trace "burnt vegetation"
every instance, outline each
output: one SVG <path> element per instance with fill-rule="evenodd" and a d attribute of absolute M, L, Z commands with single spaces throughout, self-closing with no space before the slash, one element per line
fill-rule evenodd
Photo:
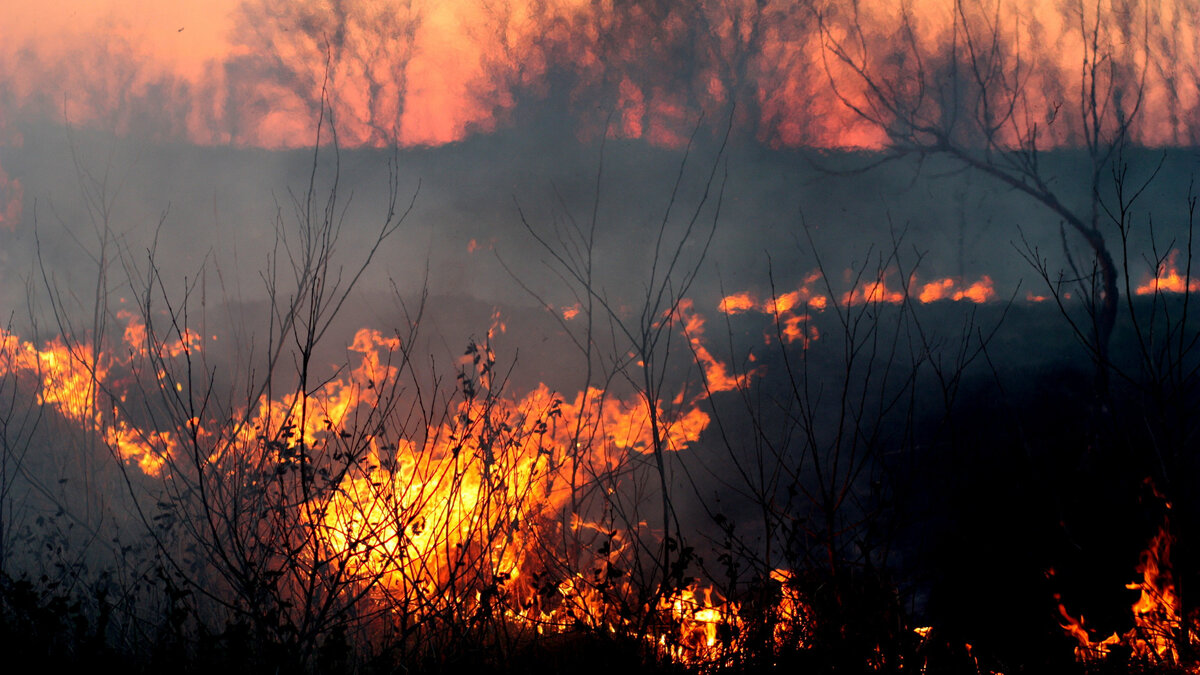
<path fill-rule="evenodd" d="M 489 63 L 520 95 L 502 115 L 613 98 L 626 87 L 675 91 L 681 108 L 698 111 L 673 152 L 615 139 L 633 114 L 612 106 L 588 142 L 588 179 L 552 188 L 547 203 L 505 202 L 520 244 L 510 248 L 457 231 L 474 255 L 457 273 L 385 262 L 419 245 L 425 184 L 405 181 L 404 160 L 458 179 L 494 171 L 474 156 L 522 140 L 524 129 L 442 150 L 343 150 L 336 122 L 356 116 L 357 144 L 397 145 L 421 3 L 389 15 L 366 3 L 246 3 L 239 72 L 277 82 L 254 105 L 288 98 L 317 121 L 296 187 L 275 195 L 251 271 L 219 249 L 177 260 L 168 209 L 142 238 L 120 220 L 122 169 L 88 161 L 89 135 L 67 129 L 79 209 L 35 206 L 26 284 L 0 335 L 0 646 L 14 668 L 104 667 L 139 672 L 263 673 L 656 672 L 1184 673 L 1197 671 L 1198 373 L 1193 251 L 1196 193 L 1174 172 L 1193 166 L 1192 151 L 1144 148 L 1148 72 L 1165 69 L 1160 15 L 1126 6 L 1076 4 L 1062 12 L 1083 51 L 1075 81 L 1038 71 L 1000 4 L 953 2 L 945 34 L 932 41 L 905 8 L 887 32 L 865 21 L 857 6 L 620 2 L 563 17 L 536 3 L 547 28 L 533 44 L 553 63 L 590 55 L 543 92 L 509 65 L 520 45 Z M 798 201 L 785 233 L 746 270 L 729 270 L 728 220 L 745 216 L 736 186 L 745 167 L 806 175 L 784 186 L 833 202 L 862 200 L 860 181 L 928 186 L 958 209 L 957 276 L 934 275 L 919 223 L 890 222 L 877 242 L 829 235 L 832 206 Z M 845 113 L 879 140 L 870 153 L 767 151 L 787 134 L 776 99 L 755 95 L 752 83 L 793 81 L 816 73 Z M 1024 285 L 966 279 L 966 248 L 982 224 L 967 202 L 1020 214 L 1001 237 Z M 440 296 L 434 281 L 483 266 L 480 248 L 523 304 L 503 308 Z M 363 216 L 348 175 L 382 187 Z M 769 50 L 780 41 L 819 45 L 820 60 Z M 518 21 L 507 2 L 486 3 L 494 29 Z M 645 48 L 635 39 L 657 25 L 675 27 Z M 613 224 L 614 203 L 636 212 L 636 225 Z M 365 48 L 390 41 L 401 46 L 382 59 Z M 565 36 L 591 25 L 582 47 Z M 366 86 L 360 110 L 348 83 Z"/>

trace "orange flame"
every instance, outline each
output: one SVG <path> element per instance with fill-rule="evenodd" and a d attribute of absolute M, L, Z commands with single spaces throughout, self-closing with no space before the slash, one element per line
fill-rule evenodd
<path fill-rule="evenodd" d="M 995 300 L 996 296 L 992 279 L 985 274 L 977 281 L 965 287 L 961 285 L 961 281 L 950 278 L 946 278 L 927 283 L 922 286 L 918 298 L 920 302 L 927 303 L 945 300 L 959 301 L 966 300 L 979 304 Z"/>
<path fill-rule="evenodd" d="M 120 419 L 116 411 L 104 411 L 98 401 L 102 386 L 110 370 L 109 359 L 104 355 L 96 356 L 92 347 L 86 344 L 69 344 L 58 336 L 40 348 L 0 328 L 0 375 L 29 376 L 37 381 L 37 400 L 39 404 L 52 407 L 64 417 L 82 427 L 100 429 L 106 442 L 117 451 L 119 456 L 138 465 L 147 475 L 157 475 L 163 464 L 161 453 L 175 444 L 171 434 L 137 429 Z"/>
<path fill-rule="evenodd" d="M 887 281 L 889 275 L 886 271 L 880 274 L 877 279 L 856 286 L 843 294 L 841 301 L 843 305 L 850 306 L 854 305 L 887 303 L 888 304 L 898 304 L 904 301 L 906 295 L 903 290 L 894 290 L 889 288 Z"/>
<path fill-rule="evenodd" d="M 524 396 L 512 398 L 488 391 L 488 376 L 495 358 L 488 342 L 475 347 L 466 367 L 482 389 L 462 399 L 442 424 L 431 426 L 420 437 L 403 437 L 388 445 L 381 436 L 370 436 L 368 455 L 347 471 L 336 486 L 303 506 L 324 545 L 341 551 L 348 577 L 376 580 L 376 594 L 414 604 L 405 608 L 419 616 L 465 600 L 443 591 L 459 584 L 477 594 L 466 602 L 482 603 L 489 583 L 514 594 L 506 615 L 544 631 L 579 625 L 619 627 L 633 618 L 616 616 L 594 580 L 569 576 L 559 581 L 553 602 L 544 598 L 532 578 L 540 568 L 539 555 L 576 492 L 572 475 L 599 476 L 627 470 L 631 459 L 660 448 L 675 453 L 696 442 L 709 424 L 709 414 L 680 395 L 671 409 L 636 395 L 624 400 L 593 387 L 565 400 L 542 384 Z M 150 363 L 169 365 L 172 359 L 198 359 L 204 346 L 198 335 L 186 330 L 177 340 L 161 342 L 137 315 L 119 311 L 127 357 L 95 355 L 92 346 L 55 339 L 39 348 L 9 332 L 0 332 L 0 373 L 37 378 L 39 403 L 56 408 L 67 419 L 103 430 L 101 437 L 117 455 L 149 475 L 168 475 L 181 470 L 179 433 L 187 433 L 189 449 L 212 448 L 209 464 L 222 462 L 222 453 L 276 453 L 263 437 L 275 428 L 298 447 L 317 448 L 335 441 L 365 412 L 376 408 L 401 374 L 392 357 L 402 347 L 400 340 L 371 329 L 358 330 L 347 349 L 354 355 L 350 368 L 313 391 L 257 400 L 252 411 L 233 412 L 249 423 L 231 426 L 224 420 L 191 419 L 172 432 L 141 428 L 122 415 L 122 406 L 101 406 L 103 396 L 116 396 L 124 383 L 110 374 L 155 349 Z M 706 589 L 693 589 L 663 598 L 654 610 L 675 618 L 680 634 L 657 632 L 681 660 L 698 659 L 717 646 L 716 624 L 736 621 L 736 605 L 718 606 Z M 678 305 L 678 326 L 690 343 L 713 392 L 738 386 L 745 378 L 733 377 L 703 344 L 704 322 L 688 300 Z M 569 532 L 603 534 L 612 542 L 608 556 L 597 554 L 597 564 L 617 578 L 617 564 L 604 561 L 629 549 L 625 534 L 614 532 L 571 512 Z M 168 391 L 182 387 L 158 370 L 159 386 Z M 488 338 L 504 330 L 496 313 Z M 659 419 L 657 439 L 650 421 L 651 409 Z"/>
<path fill-rule="evenodd" d="M 734 314 L 746 312 L 754 309 L 758 306 L 756 300 L 751 296 L 749 292 L 743 291 L 723 298 L 718 307 L 719 311 L 729 314 Z"/>
<path fill-rule="evenodd" d="M 807 348 L 821 336 L 810 312 L 819 312 L 827 309 L 829 298 L 813 288 L 822 278 L 819 270 L 810 273 L 799 288 L 759 302 L 750 291 L 742 291 L 723 297 L 718 306 L 719 311 L 732 315 L 754 311 L 773 316 L 778 323 L 778 331 L 784 342 L 791 344 L 798 343 Z M 921 284 L 916 299 L 925 304 L 941 301 L 968 301 L 978 304 L 994 301 L 997 297 L 993 281 L 988 275 L 984 275 L 970 285 L 958 279 L 945 278 Z M 876 280 L 862 283 L 841 295 L 842 305 L 851 306 L 873 303 L 898 304 L 908 297 L 903 289 L 890 289 L 887 280 L 890 274 L 886 270 Z M 769 332 L 765 338 L 768 345 L 773 340 Z M 847 270 L 846 277 L 853 277 L 853 270 Z M 910 288 L 917 288 L 914 275 Z"/>
<path fill-rule="evenodd" d="M 1177 267 L 1178 250 L 1172 250 L 1164 261 L 1158 265 L 1156 276 L 1135 289 L 1135 295 L 1153 295 L 1161 292 L 1178 293 L 1188 293 L 1200 291 L 1200 279 L 1192 278 L 1180 273 Z"/>
<path fill-rule="evenodd" d="M 1197 616 L 1186 619 L 1180 615 L 1181 602 L 1176 590 L 1170 562 L 1172 539 L 1167 520 L 1141 555 L 1136 570 L 1142 579 L 1125 585 L 1127 589 L 1140 591 L 1139 599 L 1131 606 L 1135 626 L 1122 635 L 1115 633 L 1103 639 L 1095 639 L 1085 625 L 1083 617 L 1074 618 L 1060 601 L 1059 610 L 1064 622 L 1061 626 L 1077 641 L 1076 658 L 1083 663 L 1099 662 L 1107 658 L 1115 647 L 1122 646 L 1129 650 L 1130 658 L 1142 662 L 1176 665 L 1182 664 L 1179 646 L 1181 639 L 1189 643 L 1198 636 Z M 1193 665 L 1186 672 L 1200 672 L 1200 667 Z"/>
<path fill-rule="evenodd" d="M 685 299 L 679 303 L 678 311 L 683 323 L 683 332 L 690 342 L 695 359 L 700 365 L 704 373 L 706 383 L 709 390 L 716 392 L 734 390 L 745 385 L 747 378 L 745 374 L 736 376 L 730 375 L 726 366 L 712 355 L 702 341 L 705 322 L 704 318 L 694 311 L 692 300 Z"/>
<path fill-rule="evenodd" d="M 504 325 L 496 313 L 486 342 L 471 349 L 463 378 L 483 388 L 462 396 L 440 424 L 387 441 L 383 429 L 366 437 L 366 455 L 350 462 L 336 483 L 296 506 L 312 532 L 301 555 L 314 567 L 330 559 L 323 549 L 338 551 L 338 574 L 363 582 L 367 599 L 385 601 L 416 621 L 454 608 L 500 608 L 505 619 L 539 632 L 564 631 L 581 625 L 600 630 L 628 630 L 639 620 L 630 607 L 653 617 L 645 637 L 664 657 L 685 664 L 727 664 L 749 640 L 742 605 L 696 582 L 637 607 L 637 590 L 621 568 L 634 553 L 636 533 L 611 529 L 571 504 L 580 494 L 574 476 L 590 479 L 627 474 L 657 447 L 675 453 L 695 444 L 710 423 L 709 415 L 681 392 L 670 408 L 635 395 L 623 400 L 594 386 L 565 399 L 543 384 L 521 397 L 490 391 L 489 377 L 495 358 L 489 341 Z M 170 431 L 141 428 L 123 416 L 121 406 L 103 407 L 97 399 L 118 394 L 122 382 L 111 374 L 130 364 L 60 338 L 39 347 L 0 330 L 0 373 L 37 377 L 40 403 L 56 408 L 68 419 L 103 430 L 102 438 L 119 456 L 148 475 L 167 476 L 181 470 L 180 458 L 200 448 L 209 449 L 208 465 L 220 465 L 222 453 L 269 454 L 267 468 L 282 468 L 285 457 L 264 438 L 274 429 L 300 448 L 330 447 L 355 428 L 357 418 L 379 408 L 402 374 L 393 358 L 403 347 L 400 339 L 366 327 L 356 332 L 346 349 L 354 356 L 343 371 L 312 391 L 256 400 L 251 410 L 233 412 L 247 424 L 229 426 L 227 420 L 191 418 Z M 777 646 L 801 647 L 812 616 L 791 572 L 777 568 L 768 575 L 772 583 L 771 634 Z M 671 321 L 688 342 L 712 392 L 745 386 L 747 375 L 734 376 L 703 344 L 705 322 L 689 300 L 682 300 Z M 202 357 L 200 336 L 185 330 L 175 341 L 159 342 L 139 316 L 120 311 L 129 359 L 155 348 L 151 364 Z M 605 542 L 582 546 L 576 566 L 547 581 L 546 553 L 568 537 Z M 787 314 L 801 305 L 778 298 L 756 305 L 804 322 L 808 315 Z M 615 483 L 599 482 L 588 490 L 613 491 Z M 661 436 L 654 438 L 650 412 L 658 417 Z M 159 371 L 160 386 L 172 387 L 167 374 Z M 1159 576 L 1146 564 L 1146 579 Z"/>

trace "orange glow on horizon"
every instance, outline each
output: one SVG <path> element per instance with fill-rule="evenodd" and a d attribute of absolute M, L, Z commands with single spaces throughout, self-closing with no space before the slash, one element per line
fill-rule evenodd
<path fill-rule="evenodd" d="M 849 39 L 846 27 L 833 21 L 824 37 L 805 13 L 783 1 L 698 5 L 712 26 L 707 34 L 691 37 L 681 13 L 670 13 L 662 24 L 634 5 L 624 19 L 612 19 L 613 6 L 569 0 L 491 4 L 457 1 L 414 4 L 416 21 L 390 29 L 388 40 L 412 30 L 412 49 L 398 69 L 368 83 L 365 73 L 379 60 L 341 51 L 330 84 L 342 145 L 439 145 L 511 124 L 518 96 L 548 94 L 547 74 L 563 60 L 576 72 L 579 90 L 566 93 L 582 117 L 580 136 L 594 138 L 608 111 L 614 112 L 610 133 L 666 146 L 682 146 L 700 114 L 718 120 L 736 95 L 751 98 L 750 104 L 738 106 L 738 125 L 753 131 L 758 141 L 772 147 L 879 148 L 886 140 L 882 128 L 859 118 L 838 96 L 860 106 L 862 93 L 847 83 L 834 94 L 827 76 L 846 77 L 845 67 L 824 53 L 831 39 Z M 50 1 L 6 7 L 7 39 L 0 46 L 0 68 L 10 85 L 8 98 L 0 103 L 0 119 L 63 120 L 121 134 L 152 133 L 171 140 L 277 148 L 306 146 L 313 142 L 314 104 L 327 51 L 314 36 L 300 52 L 284 50 L 277 64 L 307 75 L 308 83 L 288 85 L 253 72 L 263 46 L 247 43 L 247 10 L 302 6 L 274 0 L 219 0 L 164 3 L 153 0 Z M 1075 109 L 1071 100 L 1045 100 L 1042 90 L 1073 97 L 1083 48 L 1074 17 L 1045 0 L 1002 0 L 1002 38 L 1020 46 L 1029 78 L 1027 106 L 1038 116 Z M 1137 142 L 1149 145 L 1184 143 L 1194 136 L 1193 113 L 1200 105 L 1196 81 L 1151 69 L 1136 133 Z M 1149 27 L 1164 34 L 1155 44 L 1164 63 L 1195 63 L 1200 45 L 1192 36 L 1200 21 L 1172 3 L 1148 11 Z M 749 49 L 743 83 L 714 65 L 697 64 L 697 73 L 653 73 L 647 68 L 672 66 L 671 40 L 690 40 L 719 59 Z M 931 50 L 949 40 L 954 12 L 949 0 L 919 0 L 909 4 L 916 38 Z M 867 40 L 893 45 L 898 18 L 896 4 L 877 0 L 859 5 Z M 1040 124 L 1043 147 L 1079 142 L 1065 122 Z M 348 12 L 397 14 L 399 6 L 350 2 Z M 1146 59 L 1114 36 L 1113 55 L 1138 66 Z M 762 21 L 757 38 L 731 33 L 735 14 L 741 22 Z M 659 31 L 663 45 L 645 39 L 637 31 Z M 600 30 L 633 30 L 601 42 Z M 0 127 L 0 145 L 13 144 Z M 314 18 L 327 10 L 313 4 Z"/>

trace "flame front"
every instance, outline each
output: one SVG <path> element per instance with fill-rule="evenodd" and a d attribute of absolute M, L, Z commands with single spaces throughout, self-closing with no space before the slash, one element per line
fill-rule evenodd
<path fill-rule="evenodd" d="M 165 393 L 188 394 L 172 366 L 202 357 L 206 345 L 199 334 L 185 329 L 166 341 L 155 336 L 139 316 L 121 311 L 123 349 L 106 350 L 60 337 L 38 346 L 6 331 L 0 332 L 0 372 L 35 382 L 39 401 L 78 426 L 94 429 L 115 454 L 148 476 L 195 478 L 196 463 L 219 469 L 217 485 L 280 491 L 293 475 L 300 488 L 293 504 L 305 532 L 293 545 L 313 574 L 329 572 L 405 623 L 434 623 L 448 616 L 490 615 L 537 634 L 580 628 L 637 634 L 667 658 L 687 664 L 729 664 L 749 638 L 747 607 L 696 581 L 683 587 L 666 587 L 647 602 L 630 576 L 641 540 L 662 538 L 664 533 L 643 522 L 618 524 L 606 510 L 655 452 L 681 452 L 698 442 L 711 420 L 701 406 L 710 393 L 745 389 L 753 373 L 734 373 L 705 346 L 705 318 L 685 299 L 664 318 L 686 341 L 707 385 L 700 396 L 682 389 L 667 403 L 633 395 L 621 398 L 594 386 L 565 398 L 543 384 L 515 398 L 497 386 L 491 338 L 505 329 L 497 314 L 485 342 L 471 345 L 463 359 L 456 401 L 444 417 L 413 426 L 400 425 L 389 398 L 402 388 L 404 341 L 372 329 L 359 329 L 348 345 L 349 367 L 311 390 L 256 398 L 249 408 L 230 410 L 230 419 L 192 417 L 164 430 L 136 424 L 122 393 L 143 372 Z M 1077 657 L 1086 663 L 1106 659 L 1120 645 L 1139 660 L 1182 664 L 1181 645 L 1196 638 L 1197 616 L 1183 617 L 1170 563 L 1172 541 L 1166 524 L 1141 555 L 1131 631 L 1098 639 L 1060 604 L 1064 629 L 1078 641 Z M 760 302 L 749 291 L 728 295 L 717 307 L 726 314 L 757 312 L 772 316 L 787 342 L 818 339 L 812 317 L 834 309 L 831 295 L 848 304 L 896 302 L 987 301 L 996 295 L 988 277 L 969 285 L 949 279 L 907 284 L 912 294 L 892 289 L 885 274 L 839 295 L 814 291 L 821 278 L 814 273 L 798 288 Z M 772 641 L 800 649 L 813 616 L 790 571 L 770 571 Z M 793 340 L 788 326 L 800 326 Z"/>
<path fill-rule="evenodd" d="M 1184 668 L 1183 672 L 1200 673 L 1200 665 L 1183 658 L 1181 647 L 1192 644 L 1200 634 L 1200 616 L 1195 611 L 1188 618 L 1181 615 L 1181 598 L 1176 592 L 1174 576 L 1171 566 L 1171 549 L 1173 540 L 1168 519 L 1142 553 L 1136 570 L 1142 579 L 1126 584 L 1127 589 L 1141 592 L 1131 608 L 1134 626 L 1124 634 L 1115 633 L 1097 640 L 1086 626 L 1083 617 L 1073 617 L 1062 603 L 1058 604 L 1064 630 L 1078 642 L 1075 652 L 1077 660 L 1083 663 L 1099 663 L 1109 658 L 1119 646 L 1123 648 L 1132 661 Z"/>
<path fill-rule="evenodd" d="M 643 523 L 644 532 L 622 531 L 604 520 L 601 505 L 636 467 L 639 458 L 656 450 L 679 452 L 696 442 L 710 421 L 698 398 L 678 396 L 670 407 L 654 402 L 660 436 L 654 437 L 650 409 L 642 396 L 619 398 L 593 386 L 566 399 L 542 385 L 515 399 L 492 389 L 495 357 L 488 342 L 469 348 L 460 381 L 461 397 L 448 416 L 418 433 L 401 434 L 379 415 L 402 375 L 396 360 L 402 341 L 371 329 L 358 330 L 349 346 L 353 367 L 310 392 L 259 398 L 249 410 L 232 410 L 232 420 L 190 418 L 176 429 L 143 428 L 133 422 L 123 392 L 138 372 L 148 372 L 167 396 L 189 393 L 172 375 L 172 365 L 200 358 L 204 345 L 198 334 L 186 330 L 174 340 L 159 341 L 135 314 L 122 311 L 124 349 L 97 355 L 92 346 L 56 338 L 39 347 L 6 331 L 0 334 L 0 373 L 33 380 L 41 402 L 77 425 L 96 429 L 116 455 L 148 476 L 201 482 L 195 463 L 218 472 L 212 489 L 286 490 L 283 483 L 295 474 L 310 497 L 294 505 L 309 533 L 300 538 L 300 557 L 314 571 L 336 567 L 339 578 L 360 584 L 365 597 L 412 622 L 436 621 L 450 614 L 497 611 L 508 621 L 539 632 L 568 630 L 579 626 L 628 632 L 643 612 L 657 615 L 644 637 L 684 663 L 705 661 L 729 650 L 737 630 L 726 630 L 718 640 L 718 626 L 738 626 L 737 604 L 714 602 L 711 589 L 693 587 L 663 593 L 651 606 L 638 608 L 635 589 L 627 577 L 636 536 L 661 536 Z M 746 376 L 734 377 L 704 348 L 702 319 L 687 301 L 678 307 L 677 325 L 696 352 L 712 392 L 744 385 Z M 374 427 L 368 434 L 358 429 L 366 422 Z"/>
<path fill-rule="evenodd" d="M 1177 262 L 1179 253 L 1178 249 L 1174 249 L 1157 265 L 1155 277 L 1135 288 L 1136 295 L 1156 295 L 1163 292 L 1172 293 L 1191 293 L 1200 291 L 1200 280 L 1179 271 Z"/>
<path fill-rule="evenodd" d="M 728 315 L 755 312 L 771 316 L 775 323 L 775 330 L 764 335 L 765 341 L 770 345 L 773 335 L 779 335 L 782 342 L 807 347 L 821 337 L 813 315 L 830 308 L 830 295 L 818 289 L 827 282 L 819 270 L 814 270 L 804 278 L 799 288 L 772 296 L 761 302 L 748 290 L 727 295 L 720 302 L 717 309 Z M 943 301 L 967 301 L 979 304 L 994 301 L 997 297 L 993 281 L 987 274 L 968 284 L 960 279 L 948 277 L 918 284 L 915 274 L 909 280 L 907 286 L 894 288 L 889 280 L 893 274 L 891 270 L 883 270 L 873 279 L 864 279 L 847 270 L 845 275 L 850 283 L 851 288 L 840 295 L 840 307 L 848 307 L 875 304 L 900 304 L 909 299 L 925 304 Z"/>

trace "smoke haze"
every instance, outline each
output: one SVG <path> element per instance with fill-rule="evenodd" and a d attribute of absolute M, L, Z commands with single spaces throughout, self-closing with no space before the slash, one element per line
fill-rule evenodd
<path fill-rule="evenodd" d="M 1106 544 L 1103 524 L 1064 544 L 1056 527 L 1073 517 L 1090 525 L 1108 476 L 1089 463 L 1109 421 L 1089 386 L 1098 371 L 1142 368 L 1143 329 L 1184 304 L 1178 329 L 1191 332 L 1184 292 L 1200 288 L 1190 264 L 1200 119 L 1200 14 L 1189 2 L 916 1 L 904 13 L 890 1 L 662 0 L 228 0 L 51 2 L 5 3 L 0 46 L 0 296 L 5 342 L 34 388 L 63 375 L 44 365 L 72 336 L 93 381 L 82 413 L 41 391 L 29 400 L 74 436 L 15 481 L 49 511 L 55 478 L 73 471 L 68 454 L 92 432 L 91 463 L 116 457 L 146 495 L 169 482 L 188 428 L 201 446 L 201 414 L 180 403 L 195 384 L 166 375 L 200 343 L 212 390 L 236 392 L 212 418 L 242 419 L 230 444 L 272 448 L 257 425 L 290 434 L 288 386 L 332 409 L 347 400 L 389 420 L 369 403 L 377 384 L 398 382 L 396 399 L 425 412 L 445 402 L 448 430 L 478 394 L 510 417 L 478 435 L 518 433 L 534 468 L 551 454 L 528 440 L 555 436 L 555 470 L 579 461 L 580 440 L 554 426 L 564 409 L 628 423 L 628 438 L 606 439 L 597 475 L 614 482 L 591 516 L 630 493 L 647 513 L 670 487 L 681 494 L 665 513 L 704 530 L 696 549 L 712 554 L 734 537 L 718 516 L 742 523 L 741 540 L 799 561 L 822 535 L 808 521 L 816 455 L 867 439 L 872 453 L 842 483 L 855 537 L 877 503 L 897 504 L 895 568 L 914 615 L 996 636 L 1008 630 L 1015 651 L 1062 647 L 1044 634 L 1060 627 L 1046 568 L 1087 569 L 1084 551 L 1099 551 L 1108 568 L 1070 583 L 1110 582 L 1118 597 L 1146 524 L 1125 511 L 1121 541 Z M 286 332 L 279 306 L 328 288 L 338 313 L 315 352 Z M 1035 605 L 1030 622 L 1005 628 L 955 595 L 973 555 L 1014 573 L 989 585 L 987 603 L 1008 619 Z M 364 485 L 405 458 L 458 457 L 463 446 L 374 445 Z M 675 545 L 664 513 L 645 518 L 629 516 L 630 560 Z M 294 268 L 320 221 L 332 222 L 327 287 Z M 672 451 L 656 469 L 643 411 L 663 406 Z M 1101 330 L 1104 274 L 1115 269 L 1124 314 L 1109 335 Z M 749 457 L 797 460 L 753 492 Z M 1098 473 L 1095 494 L 1050 486 L 1079 467 Z M 956 508 L 984 500 L 1017 505 L 1029 494 L 1036 505 L 989 514 Z M 97 380 L 110 367 L 120 403 L 103 408 Z M 248 383 L 279 365 L 293 381 L 256 390 Z M 170 358 L 139 347 L 153 318 Z M 1116 499 L 1127 506 L 1154 489 L 1138 476 Z M 779 498 L 784 512 L 773 525 L 753 522 Z M 336 425 L 298 431 L 331 445 Z M 495 462 L 490 438 L 479 447 L 485 477 Z M 1149 324 L 1137 324 L 1134 302 L 1154 303 Z M 429 406 L 414 382 L 431 382 L 440 399 Z M 496 519 L 515 530 L 534 509 Z M 400 377 L 379 359 L 406 360 Z M 968 517 L 982 528 L 959 537 Z M 761 560 L 760 580 L 778 572 Z M 139 408 L 143 393 L 166 394 Z"/>

